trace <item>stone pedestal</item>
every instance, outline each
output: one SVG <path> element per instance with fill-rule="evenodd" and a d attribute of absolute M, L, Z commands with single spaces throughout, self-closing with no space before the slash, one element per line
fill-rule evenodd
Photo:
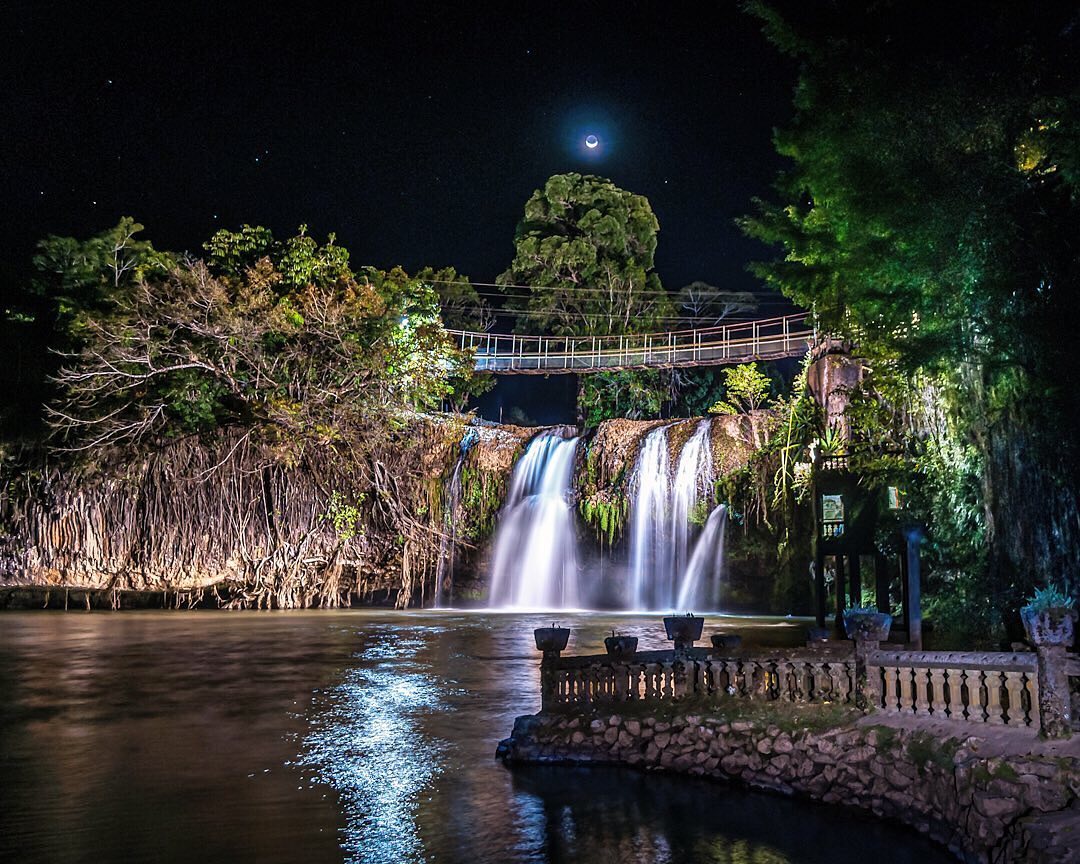
<path fill-rule="evenodd" d="M 1062 645 L 1037 645 L 1040 728 L 1042 736 L 1046 738 L 1071 738 L 1071 704 L 1068 677 L 1066 671 L 1066 648 Z"/>
<path fill-rule="evenodd" d="M 1073 643 L 1075 611 L 1070 608 L 1036 610 L 1030 606 L 1021 609 L 1021 617 L 1029 639 L 1036 649 L 1038 664 L 1040 734 L 1045 738 L 1071 738 L 1071 701 L 1067 671 L 1067 648 Z"/>
<path fill-rule="evenodd" d="M 867 673 L 868 666 L 867 659 L 880 650 L 880 640 L 856 638 L 855 643 L 856 675 L 856 683 L 863 701 L 858 707 L 864 709 L 880 707 L 881 701 L 880 682 Z"/>

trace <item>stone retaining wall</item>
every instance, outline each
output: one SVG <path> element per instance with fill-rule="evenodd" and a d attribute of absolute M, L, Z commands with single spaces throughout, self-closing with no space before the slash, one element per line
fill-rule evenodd
<path fill-rule="evenodd" d="M 508 762 L 605 762 L 735 780 L 753 787 L 858 808 L 910 825 L 944 845 L 966 862 L 1080 862 L 1080 759 L 1028 752 L 994 755 L 994 742 L 952 729 L 947 736 L 894 726 L 856 724 L 820 731 L 803 728 L 784 729 L 761 721 L 733 720 L 687 714 L 670 717 L 577 716 L 545 712 L 517 718 L 512 737 L 500 743 L 498 755 Z"/>

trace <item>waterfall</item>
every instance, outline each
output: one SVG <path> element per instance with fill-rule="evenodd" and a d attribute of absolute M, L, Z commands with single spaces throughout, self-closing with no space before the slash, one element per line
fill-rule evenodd
<path fill-rule="evenodd" d="M 677 609 L 704 609 L 715 610 L 720 608 L 720 592 L 724 575 L 724 542 L 727 520 L 727 507 L 721 504 L 711 513 L 704 530 L 695 547 L 694 552 L 683 578 L 677 604 Z"/>
<path fill-rule="evenodd" d="M 663 426 L 648 433 L 642 443 L 631 480 L 631 501 L 629 594 L 630 608 L 638 610 L 662 608 L 667 604 L 673 579 L 673 550 L 668 538 L 669 523 L 670 481 L 668 446 L 668 426 Z"/>
<path fill-rule="evenodd" d="M 551 431 L 536 435 L 513 470 L 510 489 L 496 528 L 490 584 L 489 606 L 495 608 L 527 608 L 566 609 L 579 607 L 578 574 L 575 518 L 569 499 L 578 438 L 566 439 Z"/>
<path fill-rule="evenodd" d="M 690 521 L 700 501 L 709 500 L 714 479 L 710 437 L 711 423 L 707 418 L 698 422 L 694 431 L 681 450 L 672 476 L 669 453 L 669 425 L 653 430 L 643 440 L 631 479 L 630 562 L 628 589 L 630 609 L 673 610 L 686 608 L 684 597 L 700 602 L 693 591 L 688 593 L 685 587 L 693 560 L 689 554 L 694 527 Z"/>
<path fill-rule="evenodd" d="M 479 439 L 475 429 L 467 429 L 459 445 L 459 453 L 446 492 L 443 504 L 443 532 L 440 544 L 440 553 L 436 577 L 434 603 L 435 608 L 441 608 L 453 601 L 453 584 L 454 566 L 457 549 L 457 533 L 458 511 L 461 494 L 461 475 L 464 463 L 470 448 Z"/>
<path fill-rule="evenodd" d="M 671 541 L 673 545 L 674 574 L 685 574 L 688 563 L 688 551 L 692 517 L 700 500 L 707 500 L 712 491 L 713 480 L 712 451 L 710 437 L 711 422 L 707 419 L 699 421 L 693 434 L 683 447 L 678 460 L 673 490 Z M 678 608 L 683 608 L 681 600 Z"/>

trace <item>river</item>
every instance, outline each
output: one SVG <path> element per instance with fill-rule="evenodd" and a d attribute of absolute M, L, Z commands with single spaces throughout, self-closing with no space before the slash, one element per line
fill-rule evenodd
<path fill-rule="evenodd" d="M 552 616 L 443 612 L 421 613 L 352 610 L 339 612 L 225 613 L 221 612 L 11 613 L 0 614 L 0 861 L 54 864 L 81 862 L 261 862 L 463 862 L 590 862 L 730 862 L 734 864 L 909 862 L 932 864 L 953 860 L 911 831 L 823 806 L 745 791 L 706 780 L 638 773 L 625 769 L 546 767 L 509 770 L 492 758 L 498 740 L 509 734 L 515 716 L 538 710 L 538 656 L 532 644 L 532 628 L 551 622 Z M 570 652 L 597 653 L 612 628 L 641 638 L 641 648 L 666 647 L 657 617 L 561 614 L 556 620 L 573 628 Z M 750 640 L 794 645 L 806 624 L 776 619 L 727 619 Z"/>

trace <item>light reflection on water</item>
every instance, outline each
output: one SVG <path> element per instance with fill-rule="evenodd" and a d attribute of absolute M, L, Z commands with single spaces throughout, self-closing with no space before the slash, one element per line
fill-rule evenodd
<path fill-rule="evenodd" d="M 515 716 L 537 710 L 538 661 L 531 628 L 552 622 L 549 615 L 379 612 L 358 610 L 330 613 L 11 613 L 0 618 L 0 861 L 66 864 L 89 862 L 259 862 L 459 862 L 471 864 L 606 864 L 610 862 L 750 864 L 863 864 L 869 856 L 887 862 L 933 864 L 949 859 L 905 830 L 798 802 L 736 790 L 706 781 L 604 768 L 531 767 L 509 771 L 493 759 L 496 743 L 508 734 Z M 560 614 L 559 622 L 573 627 L 572 652 L 597 653 L 612 628 L 640 638 L 642 650 L 665 645 L 658 616 Z M 770 642 L 798 642 L 806 622 L 742 619 L 709 622 Z"/>
<path fill-rule="evenodd" d="M 433 737 L 422 738 L 417 722 L 419 713 L 449 709 L 443 697 L 444 685 L 428 665 L 414 659 L 425 644 L 422 638 L 398 639 L 390 632 L 379 634 L 373 643 L 356 657 L 361 666 L 346 671 L 344 681 L 316 699 L 317 715 L 310 720 L 314 730 L 305 738 L 302 763 L 313 767 L 315 779 L 334 788 L 339 794 L 345 822 L 342 845 L 350 861 L 376 864 L 423 861 L 423 848 L 415 820 L 420 794 L 441 770 L 446 742 Z M 433 627 L 424 633 L 427 638 L 440 631 Z"/>

